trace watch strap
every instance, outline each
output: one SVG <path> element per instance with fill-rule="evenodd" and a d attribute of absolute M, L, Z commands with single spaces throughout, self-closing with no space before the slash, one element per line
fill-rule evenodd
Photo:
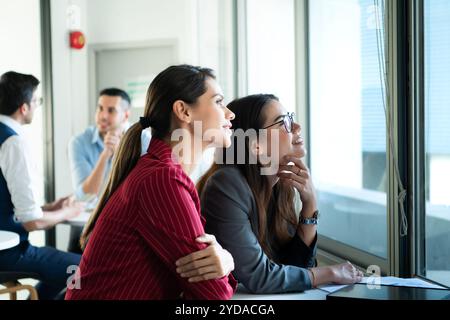
<path fill-rule="evenodd" d="M 318 224 L 318 220 L 319 212 L 320 211 L 316 210 L 313 215 L 313 216 L 308 218 L 304 218 L 304 217 L 300 215 L 299 222 L 299 223 L 307 225 L 316 225 Z"/>

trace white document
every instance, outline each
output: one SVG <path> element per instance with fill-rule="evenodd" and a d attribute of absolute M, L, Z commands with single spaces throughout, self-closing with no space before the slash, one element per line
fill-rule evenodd
<path fill-rule="evenodd" d="M 372 285 L 376 285 L 376 284 L 393 286 L 414 287 L 424 288 L 439 289 L 446 289 L 446 288 L 426 281 L 419 278 L 408 278 L 386 277 L 380 277 L 381 281 L 378 283 L 376 277 L 364 277 L 360 283 L 368 283 Z"/>
<path fill-rule="evenodd" d="M 318 289 L 319 289 L 326 292 L 331 293 L 335 292 L 343 288 L 349 286 L 347 285 L 323 285 L 318 287 Z"/>
<path fill-rule="evenodd" d="M 358 283 L 373 285 L 401 286 L 406 287 L 417 287 L 422 288 L 441 289 L 445 289 L 447 288 L 434 284 L 433 284 L 418 278 L 408 278 L 386 277 L 379 277 L 381 278 L 373 277 L 364 277 L 362 281 Z M 319 289 L 331 293 L 335 292 L 349 285 L 324 285 L 317 288 Z"/>

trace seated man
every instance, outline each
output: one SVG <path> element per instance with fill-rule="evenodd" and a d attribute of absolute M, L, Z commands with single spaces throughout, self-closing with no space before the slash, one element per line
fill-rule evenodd
<path fill-rule="evenodd" d="M 128 119 L 130 114 L 131 100 L 127 93 L 121 89 L 113 88 L 109 88 L 101 91 L 99 95 L 95 117 L 96 125 L 88 127 L 83 133 L 73 138 L 70 143 L 69 148 L 69 157 L 71 168 L 73 182 L 77 199 L 89 202 L 87 210 L 93 210 L 102 191 L 105 186 L 111 168 L 113 155 L 124 133 L 129 127 Z M 68 249 L 70 252 L 81 253 L 81 249 L 79 245 L 79 239 L 82 231 L 82 227 L 72 227 Z M 143 141 L 143 146 L 148 146 L 150 138 L 147 131 L 142 137 Z"/>
<path fill-rule="evenodd" d="M 55 299 L 65 289 L 72 270 L 71 266 L 78 266 L 80 259 L 80 255 L 59 251 L 53 248 L 32 246 L 27 239 L 30 231 L 48 229 L 63 221 L 78 216 L 83 209 L 81 204 L 75 202 L 69 197 L 60 199 L 41 208 L 38 204 L 35 179 L 33 175 L 32 161 L 20 126 L 32 123 L 34 112 L 40 103 L 36 91 L 39 82 L 34 76 L 11 72 L 7 72 L 1 76 L 0 81 L 0 229 L 17 233 L 20 237 L 20 244 L 10 249 L 0 251 L 0 271 L 8 271 L 34 273 L 36 279 L 41 280 L 36 287 L 40 299 Z"/>

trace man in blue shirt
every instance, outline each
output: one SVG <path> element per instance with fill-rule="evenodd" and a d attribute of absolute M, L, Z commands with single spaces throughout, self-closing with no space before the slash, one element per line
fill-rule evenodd
<path fill-rule="evenodd" d="M 69 147 L 69 157 L 72 175 L 72 181 L 74 186 L 76 199 L 86 201 L 91 204 L 91 210 L 95 205 L 97 200 L 104 188 L 111 168 L 112 160 L 114 154 L 124 133 L 129 127 L 128 119 L 130 114 L 131 100 L 129 96 L 125 91 L 115 88 L 108 88 L 101 91 L 99 95 L 96 111 L 95 118 L 96 125 L 88 127 L 85 131 L 71 140 Z M 69 244 L 69 251 L 73 252 L 82 253 L 79 244 L 79 239 L 82 229 L 81 227 L 72 227 Z"/>

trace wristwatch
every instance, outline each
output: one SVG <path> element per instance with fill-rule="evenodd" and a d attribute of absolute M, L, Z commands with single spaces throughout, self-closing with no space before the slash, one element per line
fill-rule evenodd
<path fill-rule="evenodd" d="M 313 216 L 309 218 L 305 218 L 300 215 L 299 222 L 299 223 L 307 225 L 317 225 L 318 222 L 319 212 L 317 209 L 313 214 Z"/>

